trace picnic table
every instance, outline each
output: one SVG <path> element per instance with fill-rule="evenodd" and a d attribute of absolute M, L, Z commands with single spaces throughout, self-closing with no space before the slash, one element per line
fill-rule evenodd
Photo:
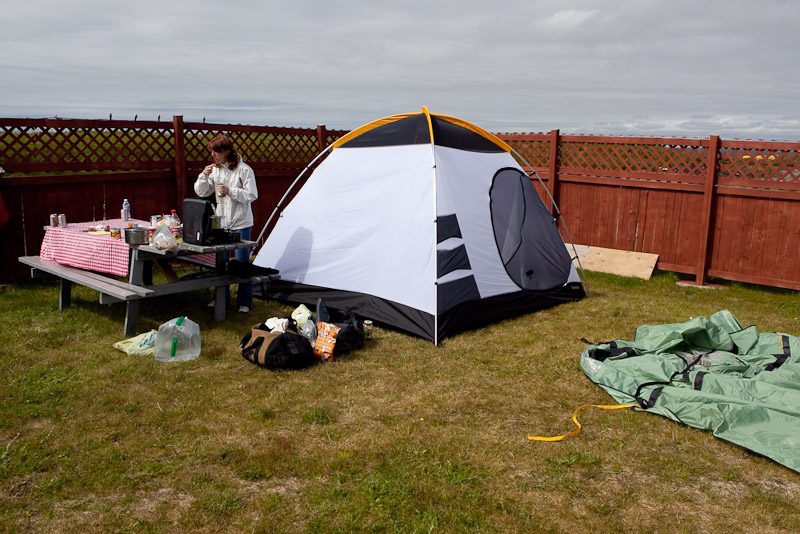
<path fill-rule="evenodd" d="M 179 243 L 176 253 L 146 245 L 130 245 L 121 239 L 113 239 L 110 235 L 90 231 L 98 222 L 69 223 L 66 227 L 47 227 L 39 255 L 18 257 L 20 262 L 31 267 L 31 273 L 34 278 L 52 275 L 60 279 L 59 310 L 70 306 L 72 284 L 76 283 L 98 291 L 100 304 L 127 303 L 123 334 L 130 337 L 136 334 L 142 299 L 183 293 L 196 290 L 215 288 L 214 315 L 217 321 L 225 320 L 228 291 L 231 284 L 249 282 L 267 282 L 278 275 L 262 275 L 250 277 L 232 275 L 226 272 L 225 265 L 233 250 L 243 248 L 254 248 L 256 243 L 251 241 L 205 246 Z M 208 267 L 210 272 L 191 278 L 181 279 L 171 267 L 174 261 L 182 261 Z M 128 221 L 113 219 L 104 222 L 112 227 L 127 227 L 128 223 L 136 223 L 146 228 L 149 222 L 136 220 Z M 166 282 L 153 284 L 153 267 L 158 268 L 165 276 Z M 116 277 L 128 277 L 126 281 Z"/>

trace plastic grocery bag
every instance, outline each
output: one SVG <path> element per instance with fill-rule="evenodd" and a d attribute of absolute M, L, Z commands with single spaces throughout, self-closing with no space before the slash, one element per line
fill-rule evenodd
<path fill-rule="evenodd" d="M 302 328 L 311 317 L 311 312 L 304 304 L 300 304 L 291 314 L 291 318 L 295 320 L 298 328 Z"/>
<path fill-rule="evenodd" d="M 160 250 L 167 250 L 173 253 L 177 253 L 177 241 L 174 236 L 169 225 L 162 222 L 158 224 L 152 243 L 154 247 Z"/>
<path fill-rule="evenodd" d="M 154 351 L 154 356 L 157 361 L 166 362 L 185 361 L 197 358 L 201 350 L 201 338 L 199 325 L 186 317 L 182 316 L 173 319 L 161 325 L 156 336 Z"/>
<path fill-rule="evenodd" d="M 310 341 L 312 345 L 315 343 L 317 336 L 317 329 L 315 323 L 311 320 L 307 320 L 305 324 L 300 328 L 298 329 L 298 333 Z"/>
<path fill-rule="evenodd" d="M 154 354 L 154 348 L 157 331 L 155 329 L 125 340 L 114 343 L 113 347 L 129 355 L 136 356 L 148 356 Z"/>

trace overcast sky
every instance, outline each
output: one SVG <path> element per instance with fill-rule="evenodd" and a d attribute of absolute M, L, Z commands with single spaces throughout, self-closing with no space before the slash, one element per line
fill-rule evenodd
<path fill-rule="evenodd" d="M 800 140 L 800 0 L 521 0 L 488 2 L 484 0 L 363 0 L 332 2 L 249 0 L 174 0 L 118 2 L 95 0 L 4 0 L 0 16 L 0 117 L 132 118 L 169 120 L 183 114 L 184 120 L 262 125 L 351 129 L 387 115 L 417 111 L 424 105 L 432 112 L 456 116 L 493 132 L 536 132 L 557 129 L 564 133 L 640 135 Z"/>

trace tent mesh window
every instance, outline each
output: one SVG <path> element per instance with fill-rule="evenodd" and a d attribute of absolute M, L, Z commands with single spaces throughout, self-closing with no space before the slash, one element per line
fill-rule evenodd
<path fill-rule="evenodd" d="M 495 174 L 490 192 L 490 209 L 496 244 L 507 273 L 519 287 L 529 290 L 544 290 L 563 285 L 569 277 L 571 261 L 559 233 L 555 220 L 544 205 L 527 176 L 518 169 L 507 168 L 500 170 Z"/>

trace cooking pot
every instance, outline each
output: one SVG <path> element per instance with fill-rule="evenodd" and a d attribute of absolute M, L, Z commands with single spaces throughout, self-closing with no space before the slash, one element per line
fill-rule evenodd
<path fill-rule="evenodd" d="M 147 229 L 140 227 L 133 227 L 124 229 L 124 241 L 130 245 L 147 245 L 149 242 Z"/>
<path fill-rule="evenodd" d="M 225 216 L 220 216 L 212 215 L 211 218 L 211 229 L 216 230 L 225 228 Z"/>

